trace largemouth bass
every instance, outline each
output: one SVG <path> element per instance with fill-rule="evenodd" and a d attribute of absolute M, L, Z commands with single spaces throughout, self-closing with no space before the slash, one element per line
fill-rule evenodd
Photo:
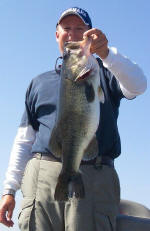
<path fill-rule="evenodd" d="M 62 201 L 66 201 L 70 197 L 83 198 L 85 194 L 83 182 L 79 170 L 80 164 L 82 160 L 89 160 L 95 158 L 98 153 L 98 147 L 95 133 L 99 125 L 100 113 L 100 106 L 99 101 L 104 102 L 104 95 L 100 85 L 99 66 L 97 61 L 94 56 L 90 52 L 90 48 L 91 42 L 90 38 L 85 39 L 85 40 L 77 42 L 66 42 L 64 49 L 63 60 L 61 72 L 61 79 L 58 111 L 55 125 L 53 129 L 50 141 L 50 151 L 57 157 L 62 158 L 62 170 L 59 176 L 55 191 L 55 200 Z"/>

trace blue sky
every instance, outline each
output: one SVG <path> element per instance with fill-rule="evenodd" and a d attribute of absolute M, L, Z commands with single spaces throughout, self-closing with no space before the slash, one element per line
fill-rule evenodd
<path fill-rule="evenodd" d="M 121 187 L 121 198 L 131 200 L 144 204 L 150 208 L 150 184 L 149 180 L 150 174 L 149 168 L 150 158 L 150 125 L 149 121 L 150 109 L 149 105 L 150 97 L 149 87 L 150 47 L 150 32 L 149 28 L 150 16 L 150 0 L 96 0 L 91 1 L 67 0 L 63 1 L 37 0 L 0 0 L 0 81 L 1 79 L 0 90 L 1 120 L 1 133 L 0 138 L 1 142 L 0 149 L 1 156 L 0 167 L 0 194 L 2 191 L 2 184 L 7 167 L 11 148 L 24 108 L 24 100 L 26 89 L 32 78 L 39 74 L 54 68 L 56 58 L 60 55 L 55 38 L 55 26 L 61 12 L 65 9 L 71 6 L 79 6 L 87 10 L 92 18 L 93 26 L 102 30 L 106 35 L 109 42 L 109 46 L 116 46 L 120 52 L 139 64 L 147 77 L 148 81 L 148 89 L 144 94 L 131 101 L 123 99 L 121 103 L 119 120 L 118 124 L 122 142 L 122 154 L 116 161 L 116 168 L 120 177 Z M 19 209 L 21 197 L 21 193 L 19 191 L 16 198 L 17 200 L 16 208 L 14 215 L 15 226 L 10 230 L 18 231 L 17 224 L 17 217 Z M 0 230 L 3 231 L 9 230 L 0 224 Z"/>

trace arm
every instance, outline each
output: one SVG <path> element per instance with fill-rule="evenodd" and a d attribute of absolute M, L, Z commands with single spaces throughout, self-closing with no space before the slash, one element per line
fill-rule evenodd
<path fill-rule="evenodd" d="M 122 92 L 126 98 L 131 99 L 141 94 L 146 90 L 147 84 L 146 78 L 143 73 L 143 72 L 137 64 L 132 62 L 126 57 L 125 57 L 118 53 L 117 49 L 115 48 L 109 48 L 109 52 L 108 56 L 104 59 L 102 59 L 103 63 L 103 64 L 116 78 L 119 82 Z"/>
<path fill-rule="evenodd" d="M 9 163 L 8 168 L 6 173 L 6 177 L 4 183 L 4 189 L 2 198 L 0 202 L 0 223 L 2 223 L 8 227 L 13 226 L 12 216 L 15 205 L 15 192 L 20 188 L 22 179 L 27 162 L 32 158 L 32 154 L 31 152 L 32 146 L 35 140 L 36 134 L 34 127 L 34 124 L 30 107 L 32 104 L 32 95 L 31 98 L 31 102 L 30 99 L 30 93 L 32 89 L 32 85 L 33 81 L 32 80 L 26 92 L 25 105 L 25 111 L 22 117 L 21 123 L 17 132 L 12 149 Z"/>
<path fill-rule="evenodd" d="M 9 193 L 9 190 L 12 190 L 12 195 L 14 190 L 14 195 L 15 197 L 15 193 L 20 187 L 21 183 L 25 167 L 29 159 L 31 159 L 32 155 L 31 152 L 32 144 L 34 143 L 35 137 L 35 132 L 31 125 L 29 125 L 25 127 L 19 127 L 17 134 L 15 138 L 11 153 L 10 159 L 8 167 L 6 174 L 6 178 L 4 182 L 4 188 L 3 195 Z"/>
<path fill-rule="evenodd" d="M 118 80 L 123 94 L 126 98 L 131 99 L 141 94 L 146 90 L 147 84 L 146 78 L 143 73 L 143 72 L 137 64 L 132 62 L 128 58 L 123 56 L 119 54 L 116 48 L 109 48 L 108 45 L 108 41 L 104 33 L 101 31 L 97 29 L 93 28 L 93 29 L 89 30 L 84 33 L 84 37 L 89 36 L 92 38 L 91 51 L 92 53 L 96 53 L 101 59 L 103 63 L 103 64 L 115 77 Z"/>
<path fill-rule="evenodd" d="M 25 167 L 28 161 L 32 156 L 31 151 L 32 145 L 35 139 L 35 132 L 31 125 L 26 126 L 28 127 L 19 127 L 14 143 L 12 149 L 9 163 L 5 181 L 4 182 L 4 189 L 3 194 L 0 205 L 0 222 L 9 227 L 13 226 L 12 216 L 15 205 L 15 193 L 20 187 Z"/>

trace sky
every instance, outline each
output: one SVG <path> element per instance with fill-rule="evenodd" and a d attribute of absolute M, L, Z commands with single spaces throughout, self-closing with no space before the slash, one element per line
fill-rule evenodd
<path fill-rule="evenodd" d="M 93 23 L 93 27 L 101 29 L 106 35 L 110 46 L 116 47 L 120 53 L 128 57 L 135 62 L 139 64 L 147 78 L 148 82 L 147 92 L 133 100 L 122 99 L 118 124 L 122 145 L 122 152 L 115 162 L 116 169 L 119 175 L 121 187 L 121 198 L 138 202 L 150 208 L 150 125 L 149 121 L 150 109 L 149 103 L 150 99 L 149 82 L 150 68 L 150 31 L 149 27 L 150 17 L 150 0 L 95 0 L 91 1 L 87 0 L 69 0 L 61 1 L 57 0 L 53 1 L 47 0 L 0 0 L 0 101 L 1 128 L 0 139 L 1 140 L 0 151 L 1 158 L 0 165 L 0 194 L 2 193 L 4 177 L 8 165 L 9 157 L 14 138 L 16 134 L 24 108 L 24 101 L 26 89 L 32 78 L 44 72 L 54 69 L 55 61 L 60 54 L 58 48 L 55 38 L 56 23 L 62 11 L 72 6 L 79 6 L 85 9 L 89 12 Z M 16 194 L 16 206 L 13 217 L 15 225 L 9 230 L 18 231 L 17 218 L 20 207 L 20 202 L 22 197 L 20 191 Z M 9 229 L 0 224 L 0 231 L 6 231 Z"/>

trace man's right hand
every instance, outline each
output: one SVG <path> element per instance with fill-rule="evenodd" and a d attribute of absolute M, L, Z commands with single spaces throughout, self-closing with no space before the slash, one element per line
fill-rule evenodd
<path fill-rule="evenodd" d="M 12 217 L 13 211 L 15 207 L 15 200 L 13 195 L 5 195 L 3 196 L 2 197 L 2 198 L 0 202 L 0 223 L 1 223 L 7 226 L 8 227 L 12 227 L 14 224 L 13 220 L 12 222 Z"/>

